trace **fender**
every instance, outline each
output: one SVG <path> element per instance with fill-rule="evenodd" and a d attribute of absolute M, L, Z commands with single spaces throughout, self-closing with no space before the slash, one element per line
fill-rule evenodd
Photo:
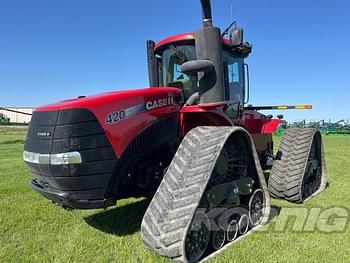
<path fill-rule="evenodd" d="M 155 190 L 154 187 L 158 187 L 157 183 L 153 188 L 149 187 L 146 192 L 142 192 L 142 189 L 137 189 L 137 178 L 146 177 L 146 172 L 147 168 L 139 171 L 141 167 L 148 167 L 152 166 L 150 159 L 153 160 L 156 164 L 158 155 L 158 162 L 160 159 L 164 169 L 169 165 L 175 153 L 180 140 L 179 131 L 179 114 L 172 114 L 154 121 L 143 129 L 131 142 L 127 147 L 118 161 L 118 163 L 113 172 L 108 185 L 107 196 L 118 196 L 119 199 L 130 197 L 136 197 L 146 195 Z"/>
<path fill-rule="evenodd" d="M 276 118 L 270 118 L 266 116 L 265 115 L 253 110 L 244 110 L 242 119 L 238 120 L 236 124 L 245 128 L 252 134 L 272 134 L 276 131 L 278 127 L 281 122 L 280 119 Z"/>
<path fill-rule="evenodd" d="M 190 130 L 199 126 L 234 126 L 233 121 L 224 113 L 224 109 L 228 103 L 225 102 L 218 103 L 212 103 L 202 104 L 191 106 L 186 106 L 181 109 L 180 114 L 180 123 L 181 135 L 185 136 Z"/>

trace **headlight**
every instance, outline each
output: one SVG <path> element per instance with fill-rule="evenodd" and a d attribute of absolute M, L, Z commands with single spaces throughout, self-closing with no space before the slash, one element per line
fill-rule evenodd
<path fill-rule="evenodd" d="M 59 165 L 76 164 L 82 163 L 82 159 L 80 153 L 75 151 L 73 152 L 62 153 L 56 154 L 46 154 L 36 153 L 25 151 L 23 153 L 23 160 L 30 163 L 43 164 Z"/>

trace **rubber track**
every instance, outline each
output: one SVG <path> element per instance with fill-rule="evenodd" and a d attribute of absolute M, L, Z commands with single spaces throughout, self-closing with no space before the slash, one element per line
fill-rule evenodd
<path fill-rule="evenodd" d="M 240 132 L 248 138 L 249 149 L 253 154 L 261 187 L 265 194 L 266 207 L 265 210 L 265 219 L 267 218 L 270 210 L 270 198 L 253 142 L 250 136 L 243 128 L 237 127 L 198 127 L 190 131 L 183 140 L 176 153 L 166 173 L 144 216 L 141 227 L 141 236 L 146 246 L 160 255 L 169 257 L 178 262 L 187 262 L 185 254 L 184 244 L 188 229 L 212 173 L 217 159 L 227 140 L 233 133 Z"/>
<path fill-rule="evenodd" d="M 271 172 L 268 185 L 269 190 L 272 197 L 284 199 L 291 202 L 303 202 L 311 198 L 324 190 L 326 185 L 326 168 L 321 134 L 315 128 L 291 128 L 284 131 L 279 149 L 282 154 L 281 160 L 275 160 Z M 319 189 L 313 194 L 305 200 L 302 199 L 301 189 L 307 163 L 313 140 L 315 136 L 320 136 L 322 165 L 321 176 L 321 184 Z"/>

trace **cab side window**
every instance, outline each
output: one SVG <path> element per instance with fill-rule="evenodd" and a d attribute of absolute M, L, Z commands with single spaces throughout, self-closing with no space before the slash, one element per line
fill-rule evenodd
<path fill-rule="evenodd" d="M 229 93 L 230 91 L 230 101 L 234 103 L 240 102 L 243 103 L 244 101 L 245 92 L 244 85 L 244 63 L 242 58 L 238 58 L 233 56 L 229 51 L 223 51 L 223 61 L 227 63 L 228 67 Z"/>

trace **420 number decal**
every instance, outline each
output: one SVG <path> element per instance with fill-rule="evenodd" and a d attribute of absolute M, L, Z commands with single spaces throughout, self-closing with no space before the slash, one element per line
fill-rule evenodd
<path fill-rule="evenodd" d="M 109 125 L 113 125 L 112 124 L 120 121 L 124 119 L 125 119 L 126 115 L 125 110 L 120 110 L 122 111 L 118 111 L 111 113 L 110 113 L 106 116 L 105 123 Z"/>
<path fill-rule="evenodd" d="M 173 105 L 175 104 L 175 98 L 173 97 L 166 97 L 168 98 L 163 98 L 156 100 L 147 101 L 146 103 L 133 106 L 132 107 L 117 111 L 110 113 L 108 113 L 105 119 L 105 123 L 109 125 L 111 125 L 118 122 L 131 117 L 138 114 L 139 113 L 146 111 L 154 110 L 160 108 Z"/>

